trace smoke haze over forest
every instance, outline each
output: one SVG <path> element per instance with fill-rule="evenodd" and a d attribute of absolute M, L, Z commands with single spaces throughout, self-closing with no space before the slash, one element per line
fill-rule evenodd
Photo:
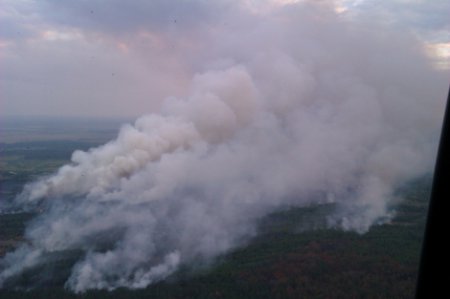
<path fill-rule="evenodd" d="M 111 1 L 107 8 L 98 1 L 43 1 L 33 15 L 42 23 L 44 43 L 28 28 L 22 43 L 35 43 L 34 55 L 47 58 L 52 43 L 58 44 L 57 56 L 50 61 L 44 60 L 49 72 L 60 67 L 59 60 L 71 60 L 77 63 L 64 66 L 62 81 L 26 85 L 30 92 L 37 90 L 59 102 L 40 102 L 49 107 L 73 106 L 74 111 L 91 110 L 116 114 L 125 106 L 125 114 L 144 112 L 134 123 L 122 125 L 116 139 L 87 151 L 75 151 L 70 162 L 52 175 L 27 184 L 13 205 L 26 210 L 38 207 L 44 211 L 27 226 L 26 242 L 1 260 L 0 284 L 28 269 L 44 262 L 49 253 L 70 250 L 82 251 L 65 285 L 76 293 L 92 289 L 143 288 L 170 275 L 182 265 L 213 258 L 243 244 L 256 234 L 256 222 L 269 213 L 288 207 L 333 202 L 338 208 L 327 220 L 330 227 L 364 233 L 374 224 L 389 221 L 395 212 L 389 208 L 396 200 L 393 195 L 394 188 L 409 180 L 432 171 L 448 85 L 448 69 L 437 68 L 423 40 L 402 26 L 351 14 L 344 1 L 301 1 L 297 3 L 280 4 L 274 1 L 261 6 L 225 1 L 212 2 L 142 1 L 125 2 Z M 19 75 L 19 69 L 42 69 L 43 63 L 36 60 L 17 62 L 17 57 L 3 62 Z M 7 96 L 17 95 L 16 80 L 7 82 Z M 62 30 L 44 29 L 50 24 L 58 24 Z M 26 54 L 30 49 L 21 44 L 14 45 Z M 99 59 L 91 56 L 100 54 L 99 45 L 105 47 Z M 17 113 L 16 104 L 8 104 Z M 58 11 L 47 15 L 44 10 Z M 124 102 L 115 102 L 118 95 Z"/>

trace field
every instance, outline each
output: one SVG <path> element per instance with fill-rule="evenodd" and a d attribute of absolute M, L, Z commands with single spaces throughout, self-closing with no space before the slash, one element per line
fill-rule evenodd
<path fill-rule="evenodd" d="M 427 176 L 413 181 L 398 189 L 397 194 L 403 200 L 395 207 L 396 217 L 391 223 L 372 227 L 368 233 L 361 235 L 355 233 L 325 228 L 325 216 L 335 208 L 331 203 L 305 208 L 293 208 L 271 214 L 260 221 L 259 226 L 260 235 L 247 244 L 207 264 L 186 267 L 165 280 L 142 290 L 93 291 L 78 295 L 65 291 L 62 285 L 66 278 L 75 253 L 70 253 L 49 263 L 37 272 L 27 273 L 19 278 L 18 285 L 27 285 L 36 280 L 45 280 L 45 287 L 30 290 L 0 289 L 0 298 L 221 298 L 413 298 L 431 182 L 431 178 Z M 19 192 L 24 184 L 39 176 L 48 174 L 69 161 L 73 149 L 85 149 L 102 143 L 112 137 L 113 129 L 107 130 L 103 127 L 99 132 L 74 135 L 74 129 L 53 139 L 46 135 L 32 140 L 24 133 L 24 139 L 3 141 L 0 145 L 0 197 L 2 201 L 9 201 Z M 34 216 L 30 213 L 0 214 L 0 256 L 17 246 L 22 239 L 26 222 Z M 57 279 L 44 277 L 49 270 L 60 273 Z"/>

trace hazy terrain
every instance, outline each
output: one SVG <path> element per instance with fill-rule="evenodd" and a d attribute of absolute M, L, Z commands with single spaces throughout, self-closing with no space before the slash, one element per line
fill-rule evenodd
<path fill-rule="evenodd" d="M 185 264 L 165 279 L 140 290 L 131 290 L 119 288 L 114 291 L 89 291 L 77 295 L 64 289 L 64 285 L 71 273 L 71 268 L 83 253 L 79 249 L 48 252 L 44 263 L 34 265 L 21 273 L 6 280 L 0 292 L 0 298 L 230 298 L 413 298 L 430 186 L 430 176 L 424 176 L 397 187 L 395 198 L 387 209 L 395 215 L 390 222 L 373 226 L 364 234 L 329 228 L 327 217 L 336 212 L 337 206 L 333 203 L 318 203 L 303 207 L 283 207 L 259 219 L 255 236 L 248 239 L 236 248 L 211 259 L 199 259 L 192 263 Z M 24 243 L 24 232 L 26 223 L 40 217 L 39 207 L 26 213 L 15 210 L 6 209 L 8 203 L 21 191 L 24 184 L 55 171 L 58 167 L 69 162 L 72 152 L 77 149 L 87 150 L 112 138 L 117 130 L 117 122 L 100 122 L 94 123 L 75 121 L 69 124 L 57 120 L 28 122 L 22 120 L 9 126 L 2 126 L 4 137 L 0 146 L 0 198 L 4 213 L 0 214 L 0 256 Z"/>
<path fill-rule="evenodd" d="M 251 1 L 158 0 L 108 1 L 5 1 L 0 20 L 4 35 L 0 32 L 0 55 L 3 59 L 1 117 L 10 117 L 0 124 L 1 170 L 2 254 L 0 261 L 0 288 L 6 293 L 15 288 L 30 289 L 37 296 L 49 292 L 55 296 L 130 296 L 203 297 L 344 297 L 411 297 L 414 288 L 430 175 L 433 171 L 448 86 L 448 26 L 446 1 L 273 0 Z M 109 116 L 129 116 L 133 120 L 100 120 Z M 52 119 L 30 118 L 26 115 L 56 116 Z"/>

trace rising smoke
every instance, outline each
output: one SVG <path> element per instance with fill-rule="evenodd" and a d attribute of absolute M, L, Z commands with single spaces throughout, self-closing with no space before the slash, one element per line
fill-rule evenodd
<path fill-rule="evenodd" d="M 328 218 L 330 226 L 363 233 L 380 220 L 387 221 L 391 215 L 388 209 L 395 186 L 430 171 L 433 165 L 447 83 L 430 67 L 420 44 L 405 33 L 392 33 L 370 24 L 340 18 L 328 6 L 303 4 L 265 14 L 263 18 L 255 13 L 227 20 L 234 25 L 209 29 L 203 37 L 208 50 L 204 55 L 185 54 L 194 66 L 204 59 L 203 68 L 194 77 L 187 97 L 165 99 L 160 113 L 143 116 L 132 125 L 123 125 L 115 140 L 86 152 L 74 151 L 71 163 L 62 167 L 53 175 L 28 184 L 16 199 L 14 204 L 25 209 L 39 207 L 45 210 L 26 228 L 26 243 L 4 257 L 0 265 L 0 286 L 21 273 L 45 262 L 50 253 L 75 250 L 80 253 L 65 286 L 79 293 L 89 289 L 142 288 L 171 274 L 181 265 L 212 258 L 241 244 L 256 234 L 256 223 L 264 215 L 288 206 L 306 206 L 323 202 L 334 202 L 340 208 Z"/>

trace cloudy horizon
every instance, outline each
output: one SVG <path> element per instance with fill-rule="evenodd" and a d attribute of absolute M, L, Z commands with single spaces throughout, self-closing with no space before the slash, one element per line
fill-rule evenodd
<path fill-rule="evenodd" d="M 110 1 L 46 1 L 2 1 L 9 4 L 2 14 L 5 29 L 2 33 L 2 114 L 99 115 L 142 115 L 134 122 L 122 126 L 115 139 L 87 151 L 74 151 L 70 162 L 51 175 L 27 184 L 11 205 L 17 209 L 27 210 L 39 207 L 44 209 L 26 228 L 24 243 L 0 260 L 0 287 L 8 286 L 18 276 L 45 263 L 54 253 L 79 252 L 64 286 L 77 293 L 92 289 L 144 288 L 199 260 L 210 260 L 241 245 L 256 235 L 258 220 L 271 213 L 289 207 L 304 207 L 331 202 L 337 207 L 327 218 L 328 227 L 365 233 L 374 225 L 389 222 L 395 214 L 395 189 L 403 183 L 432 171 L 448 86 L 448 71 L 433 51 L 448 43 L 445 37 L 448 27 L 443 14 L 427 14 L 449 8 L 445 2 L 405 1 L 273 1 Z"/>
<path fill-rule="evenodd" d="M 17 1 L 1 0 L 2 10 L 0 14 L 0 106 L 0 116 L 15 115 L 122 117 L 135 118 L 147 113 L 157 113 L 166 97 L 188 95 L 191 82 L 195 75 L 211 68 L 222 68 L 234 60 L 249 59 L 241 55 L 251 55 L 243 50 L 240 57 L 235 57 L 235 47 L 248 47 L 254 50 L 254 46 L 240 39 L 243 34 L 245 39 L 257 39 L 261 47 L 268 47 L 260 36 L 274 31 L 270 27 L 277 18 L 282 18 L 286 11 L 298 12 L 297 6 L 311 6 L 310 1 L 280 0 L 250 1 L 127 1 L 110 1 L 106 4 L 101 1 Z M 332 0 L 319 2 L 319 6 L 328 8 L 319 12 L 324 20 L 334 18 L 340 23 L 357 24 L 356 30 L 379 31 L 389 31 L 408 36 L 404 42 L 408 43 L 407 39 L 417 39 L 416 46 L 428 55 L 431 64 L 447 76 L 449 72 L 450 30 L 446 12 L 450 10 L 448 1 L 409 1 Z M 283 43 L 283 36 L 276 36 L 270 43 Z M 299 28 L 299 36 L 307 29 L 314 33 L 314 28 Z M 300 13 L 297 18 L 309 18 Z"/>

